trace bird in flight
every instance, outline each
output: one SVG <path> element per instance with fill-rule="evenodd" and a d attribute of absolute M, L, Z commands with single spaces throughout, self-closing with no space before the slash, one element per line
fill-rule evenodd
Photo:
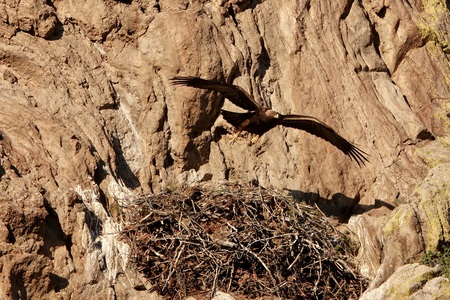
<path fill-rule="evenodd" d="M 240 87 L 235 85 L 194 77 L 183 77 L 179 76 L 171 79 L 172 84 L 216 91 L 222 94 L 223 96 L 234 104 L 248 111 L 244 113 L 237 113 L 221 109 L 221 114 L 225 120 L 237 129 L 232 139 L 231 143 L 233 143 L 241 132 L 246 131 L 257 135 L 251 142 L 254 143 L 260 136 L 278 125 L 289 127 L 302 130 L 323 139 L 336 147 L 356 162 L 360 166 L 368 162 L 367 156 L 369 155 L 348 141 L 327 125 L 315 118 L 310 116 L 300 115 L 283 115 L 269 108 L 264 107 L 256 102 L 250 94 Z"/>

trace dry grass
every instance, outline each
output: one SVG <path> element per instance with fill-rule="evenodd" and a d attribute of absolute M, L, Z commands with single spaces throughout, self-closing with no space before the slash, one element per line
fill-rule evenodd
<path fill-rule="evenodd" d="M 215 192 L 195 191 L 190 196 L 174 193 L 167 193 L 144 197 L 126 209 L 127 224 L 121 235 L 132 246 L 132 259 L 138 270 L 142 271 L 160 294 L 171 299 L 184 299 L 188 296 L 209 299 L 219 290 L 239 295 L 238 299 L 247 298 L 278 297 L 284 299 L 357 299 L 366 286 L 366 282 L 356 273 L 350 262 L 351 255 L 345 238 L 330 225 L 326 218 L 316 209 L 294 200 L 260 188 L 246 188 L 234 185 L 228 185 Z"/>

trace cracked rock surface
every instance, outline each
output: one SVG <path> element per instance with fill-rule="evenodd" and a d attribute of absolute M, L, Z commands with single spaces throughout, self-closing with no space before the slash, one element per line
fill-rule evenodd
<path fill-rule="evenodd" d="M 146 281 L 139 273 L 127 266 L 128 247 L 114 237 L 120 230 L 120 207 L 139 195 L 198 185 L 214 187 L 222 182 L 253 183 L 274 188 L 318 206 L 329 216 L 336 217 L 352 232 L 359 244 L 359 270 L 372 281 L 369 289 L 374 290 L 389 278 L 398 267 L 418 261 L 425 250 L 438 250 L 450 237 L 448 214 L 449 200 L 450 152 L 449 129 L 450 125 L 449 10 L 445 1 L 245 1 L 169 1 L 57 0 L 53 1 L 0 1 L 0 293 L 10 298 L 87 299 L 95 295 L 100 299 L 148 299 Z M 221 97 L 211 91 L 171 86 L 169 79 L 178 75 L 230 81 L 241 86 L 261 102 L 282 113 L 311 115 L 325 122 L 370 155 L 370 164 L 361 168 L 324 141 L 292 129 L 276 127 L 250 146 L 251 135 L 242 134 L 234 145 L 230 145 L 232 128 L 219 115 Z M 237 109 L 226 102 L 224 109 Z"/>

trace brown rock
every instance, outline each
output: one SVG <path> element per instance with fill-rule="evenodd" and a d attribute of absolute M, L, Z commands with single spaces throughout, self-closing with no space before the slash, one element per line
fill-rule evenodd
<path fill-rule="evenodd" d="M 39 1 L 25 0 L 27 1 L 13 2 L 6 2 L 1 4 L 0 11 L 3 11 L 4 18 L 2 21 L 7 24 L 4 24 L 0 27 L 11 28 L 9 30 L 22 31 L 44 38 L 50 38 L 55 32 L 58 21 L 56 17 L 54 8 L 48 5 L 46 1 Z"/>
<path fill-rule="evenodd" d="M 449 281 L 441 277 L 438 277 L 439 272 L 439 268 L 432 268 L 414 263 L 416 264 L 408 264 L 398 268 L 391 278 L 378 288 L 364 294 L 361 299 L 367 300 L 372 299 L 378 299 L 382 300 L 386 299 L 443 299 L 447 298 L 449 289 Z M 441 284 L 440 288 L 435 286 Z"/>
<path fill-rule="evenodd" d="M 436 251 L 442 243 L 449 240 L 450 236 L 450 221 L 448 218 L 448 214 L 450 207 L 450 184 L 449 180 L 450 168 L 450 163 L 442 163 L 431 169 L 425 180 L 418 185 L 411 196 L 410 200 L 416 211 L 421 224 L 426 251 Z"/>
<path fill-rule="evenodd" d="M 4 293 L 2 295 L 12 299 L 30 298 L 28 297 L 43 299 L 50 299 L 49 293 L 52 293 L 51 278 L 52 266 L 49 258 L 34 254 L 16 254 L 12 255 L 2 256 L 2 270 L 1 274 L 3 285 L 1 289 Z"/>
<path fill-rule="evenodd" d="M 381 57 L 389 70 L 391 74 L 395 72 L 398 65 L 404 60 L 406 55 L 412 50 L 421 46 L 423 43 L 420 32 L 414 19 L 419 7 L 415 5 L 413 6 L 407 5 L 393 1 L 363 1 L 362 3 L 367 12 L 371 22 L 377 35 L 375 43 L 378 48 Z"/>
<path fill-rule="evenodd" d="M 379 285 L 401 264 L 416 260 L 422 231 L 413 236 L 418 222 L 426 228 L 424 238 L 427 249 L 447 237 L 447 232 L 430 231 L 436 224 L 419 212 L 427 211 L 429 195 L 434 195 L 447 167 L 436 165 L 446 159 L 427 160 L 429 152 L 437 153 L 447 146 L 440 137 L 448 134 L 448 34 L 448 10 L 434 10 L 421 2 L 365 1 L 316 2 L 312 1 L 146 1 L 95 1 L 54 1 L 52 6 L 43 1 L 0 2 L 0 128 L 0 202 L 2 221 L 0 227 L 1 265 L 7 256 L 18 265 L 2 269 L 2 291 L 25 291 L 32 297 L 88 298 L 92 296 L 136 299 L 148 294 L 142 276 L 126 267 L 128 247 L 117 240 L 116 234 L 120 229 L 121 206 L 131 202 L 136 195 L 199 184 L 215 185 L 224 180 L 270 186 L 317 201 L 328 214 L 346 220 L 353 209 L 361 215 L 350 218 L 350 226 L 361 241 L 361 269 Z M 359 168 L 331 146 L 316 138 L 292 129 L 275 128 L 253 145 L 249 145 L 250 137 L 243 135 L 233 146 L 229 145 L 231 127 L 218 114 L 222 98 L 211 92 L 170 86 L 169 79 L 176 75 L 191 75 L 230 81 L 239 85 L 280 112 L 312 115 L 327 123 L 370 155 L 370 165 Z M 27 265 L 31 272 L 15 287 L 8 276 Z M 32 281 L 32 274 L 45 274 L 42 284 Z M 416 187 L 417 183 L 432 190 L 423 193 Z M 410 245 L 410 250 L 401 252 L 402 245 Z M 328 210 L 325 203 L 329 200 L 335 200 Z M 403 205 L 391 212 L 396 201 Z M 226 102 L 226 109 L 236 109 Z"/>
<path fill-rule="evenodd" d="M 361 242 L 358 258 L 360 268 L 364 275 L 373 279 L 368 289 L 371 290 L 379 286 L 388 279 L 397 268 L 405 264 L 420 260 L 424 247 L 420 230 L 420 226 L 415 211 L 411 206 L 405 204 L 399 206 L 387 217 L 386 208 L 380 208 L 363 215 L 351 219 L 349 225 L 354 229 L 359 241 Z"/>

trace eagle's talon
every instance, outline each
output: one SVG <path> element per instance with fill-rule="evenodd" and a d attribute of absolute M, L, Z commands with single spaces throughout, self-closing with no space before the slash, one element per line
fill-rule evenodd
<path fill-rule="evenodd" d="M 260 136 L 261 135 L 258 135 L 254 136 L 251 140 L 250 145 L 253 145 L 254 144 L 259 140 Z"/>
<path fill-rule="evenodd" d="M 234 133 L 230 142 L 230 145 L 234 144 L 237 139 L 239 135 L 239 132 L 235 132 L 237 133 Z"/>

